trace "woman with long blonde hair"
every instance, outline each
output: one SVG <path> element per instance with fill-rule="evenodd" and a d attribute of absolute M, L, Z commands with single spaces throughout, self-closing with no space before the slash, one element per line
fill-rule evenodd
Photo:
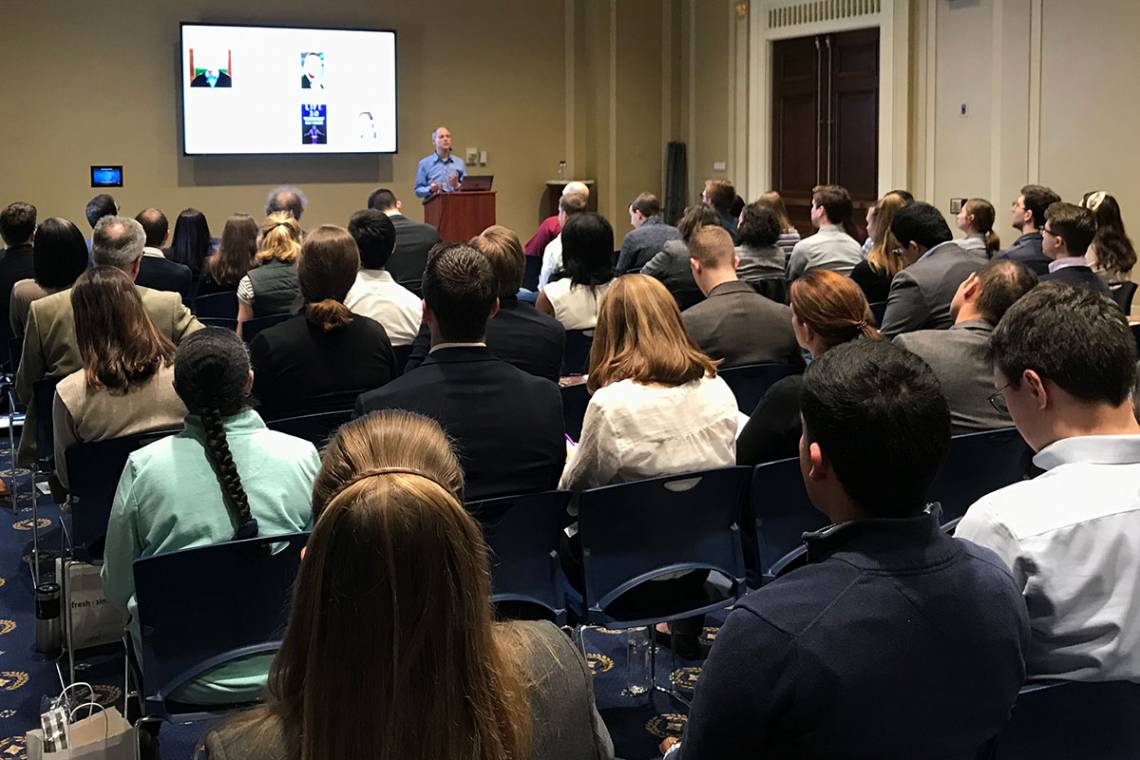
<path fill-rule="evenodd" d="M 300 292 L 296 266 L 296 260 L 300 253 L 303 234 L 300 223 L 287 212 L 277 212 L 267 217 L 259 231 L 255 266 L 239 282 L 237 292 L 239 305 L 237 317 L 239 333 L 244 322 L 257 317 L 294 313 L 300 306 Z"/>
<path fill-rule="evenodd" d="M 313 489 L 314 528 L 296 581 L 290 620 L 270 673 L 266 703 L 208 734 L 204 743 L 210 757 L 258 760 L 514 760 L 552 758 L 603 760 L 613 757 L 611 741 L 594 707 L 589 671 L 571 641 L 549 622 L 493 623 L 487 550 L 480 527 L 463 506 L 461 468 L 440 427 L 432 420 L 404 411 L 386 411 L 360 418 L 342 427 L 327 449 Z"/>
<path fill-rule="evenodd" d="M 893 276 L 906 267 L 906 263 L 897 251 L 899 245 L 889 229 L 896 212 L 907 205 L 907 201 L 895 194 L 887 194 L 877 201 L 869 213 L 869 236 L 873 242 L 865 260 L 856 265 L 849 276 L 860 287 L 869 303 L 886 302 Z"/>

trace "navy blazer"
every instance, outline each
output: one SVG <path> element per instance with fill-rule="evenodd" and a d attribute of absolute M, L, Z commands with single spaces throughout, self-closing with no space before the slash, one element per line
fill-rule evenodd
<path fill-rule="evenodd" d="M 1076 266 L 1064 267 L 1041 277 L 1041 282 L 1054 281 L 1089 287 L 1106 296 L 1111 297 L 1111 293 L 1105 280 L 1087 266 Z"/>
<path fill-rule="evenodd" d="M 184 303 L 189 303 L 193 284 L 193 274 L 189 267 L 161 256 L 145 255 L 141 258 L 139 271 L 136 280 L 136 284 L 151 289 L 178 293 L 182 298 Z"/>
<path fill-rule="evenodd" d="M 12 291 L 15 283 L 20 280 L 34 278 L 33 249 L 32 244 L 18 244 L 6 248 L 0 251 L 0 359 L 6 360 L 9 353 L 9 341 L 13 337 L 10 320 L 8 318 Z"/>
<path fill-rule="evenodd" d="M 429 224 L 414 221 L 401 214 L 390 216 L 396 235 L 395 249 L 385 268 L 397 282 L 407 285 L 411 283 L 416 294 L 420 295 L 420 285 L 426 264 L 428 252 L 441 239 L 438 230 Z"/>
<path fill-rule="evenodd" d="M 994 259 L 1007 259 L 1020 262 L 1040 277 L 1048 274 L 1048 268 L 1051 261 L 1043 252 L 1042 233 L 1038 231 L 1023 234 L 1008 248 L 995 255 Z"/>
<path fill-rule="evenodd" d="M 435 419 L 455 443 L 465 475 L 465 498 L 472 501 L 497 496 L 541 491 L 555 488 L 562 471 L 567 451 L 560 390 L 553 382 L 529 374 L 496 357 L 487 347 L 446 347 L 430 354 L 422 365 L 380 388 L 360 395 L 355 404 L 356 417 L 383 409 L 404 409 Z"/>

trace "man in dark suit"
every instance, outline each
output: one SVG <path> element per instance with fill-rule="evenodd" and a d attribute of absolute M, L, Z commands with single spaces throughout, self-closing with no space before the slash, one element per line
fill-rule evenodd
<path fill-rule="evenodd" d="M 1026 185 L 1021 190 L 1018 197 L 1012 204 L 1012 226 L 1021 233 L 1010 247 L 998 253 L 994 258 L 1015 260 L 1028 267 L 1039 277 L 1048 273 L 1049 259 L 1044 254 L 1042 248 L 1042 229 L 1045 223 L 1045 211 L 1051 204 L 1061 200 L 1060 196 L 1050 188 L 1039 185 Z"/>
<path fill-rule="evenodd" d="M 693 278 L 707 299 L 683 311 L 682 318 L 687 334 L 699 348 L 714 359 L 723 359 L 725 367 L 763 362 L 785 362 L 799 356 L 799 348 L 792 328 L 790 308 L 760 295 L 747 283 L 740 281 L 735 272 L 737 260 L 730 234 L 721 227 L 706 226 L 693 233 L 688 246 Z"/>
<path fill-rule="evenodd" d="M 232 78 L 228 73 L 215 69 L 210 69 L 199 74 L 192 79 L 190 86 L 196 88 L 202 87 L 209 88 L 227 88 L 232 87 Z"/>
<path fill-rule="evenodd" d="M 368 198 L 368 207 L 382 211 L 390 217 L 396 230 L 396 245 L 395 250 L 386 268 L 395 280 L 417 294 L 421 294 L 421 282 L 429 250 L 441 240 L 438 230 L 429 224 L 413 221 L 402 214 L 402 204 L 390 190 L 382 188 L 373 192 Z"/>
<path fill-rule="evenodd" d="M 907 267 L 893 277 L 880 330 L 885 335 L 891 336 L 922 329 L 945 329 L 952 325 L 951 303 L 960 284 L 972 273 L 980 269 L 987 262 L 981 255 L 963 249 L 954 242 L 949 228 L 940 211 L 928 203 L 916 202 L 896 212 L 890 230 L 897 240 Z"/>
<path fill-rule="evenodd" d="M 193 276 L 189 267 L 166 258 L 162 249 L 166 242 L 169 228 L 168 221 L 163 212 L 154 208 L 147 208 L 140 212 L 135 218 L 142 226 L 146 236 L 143 254 L 135 284 L 151 289 L 178 293 L 188 306 L 191 298 Z"/>
<path fill-rule="evenodd" d="M 8 315 L 13 286 L 17 281 L 34 277 L 33 248 L 32 241 L 36 227 L 37 209 L 31 203 L 15 202 L 10 204 L 0 212 L 0 234 L 6 246 L 0 254 L 0 360 L 7 360 L 9 355 L 9 342 L 12 337 L 10 321 L 4 317 Z"/>
<path fill-rule="evenodd" d="M 466 498 L 471 501 L 497 496 L 546 490 L 556 486 L 566 455 L 561 396 L 555 383 L 530 375 L 496 357 L 488 348 L 485 339 L 487 321 L 498 311 L 497 283 L 490 263 L 484 255 L 462 244 L 445 248 L 430 259 L 424 274 L 424 321 L 430 326 L 432 350 L 421 366 L 382 387 L 359 396 L 355 409 L 357 416 L 384 409 L 405 409 L 434 418 L 456 443 L 466 482 Z"/>
<path fill-rule="evenodd" d="M 1096 221 L 1093 211 L 1070 203 L 1055 202 L 1046 209 L 1046 221 L 1042 231 L 1042 251 L 1049 261 L 1048 273 L 1041 277 L 1042 281 L 1061 281 L 1090 288 L 1106 296 L 1111 296 L 1106 282 L 1087 265 L 1085 255 L 1096 234 Z"/>

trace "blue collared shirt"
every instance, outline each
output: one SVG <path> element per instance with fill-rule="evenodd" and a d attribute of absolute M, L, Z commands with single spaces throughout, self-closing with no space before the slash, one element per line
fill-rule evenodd
<path fill-rule="evenodd" d="M 415 183 L 415 195 L 421 198 L 425 198 L 430 194 L 429 187 L 431 183 L 435 182 L 440 184 L 445 192 L 449 192 L 453 190 L 448 181 L 450 175 L 454 173 L 461 182 L 466 173 L 464 161 L 454 154 L 449 154 L 448 159 L 441 159 L 437 152 L 433 153 L 419 161 Z"/>

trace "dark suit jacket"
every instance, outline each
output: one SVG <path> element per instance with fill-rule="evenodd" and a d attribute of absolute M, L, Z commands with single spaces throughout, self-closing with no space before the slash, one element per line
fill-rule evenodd
<path fill-rule="evenodd" d="M 220 71 L 214 88 L 224 88 L 232 86 L 232 78 L 226 73 Z M 196 76 L 191 82 L 191 87 L 210 87 L 205 72 Z"/>
<path fill-rule="evenodd" d="M 440 235 L 436 228 L 428 224 L 414 221 L 401 214 L 390 216 L 396 233 L 395 249 L 385 268 L 401 284 L 412 282 L 416 284 L 415 292 L 419 293 L 419 285 L 426 265 L 427 255 L 431 248 L 440 241 Z"/>
<path fill-rule="evenodd" d="M 725 367 L 764 362 L 783 362 L 798 356 L 799 350 L 791 324 L 791 311 L 789 307 L 759 295 L 750 284 L 737 280 L 720 284 L 711 290 L 705 300 L 685 310 L 682 319 L 688 335 L 700 349 L 714 359 L 723 359 Z"/>
<path fill-rule="evenodd" d="M 500 298 L 500 310 L 487 324 L 485 342 L 496 357 L 530 374 L 558 383 L 565 342 L 565 327 L 554 318 L 536 311 L 533 304 L 519 301 L 516 297 Z M 410 371 L 423 363 L 430 349 L 430 328 L 423 322 L 403 371 Z"/>
<path fill-rule="evenodd" d="M 895 275 L 892 280 L 880 331 L 887 336 L 924 329 L 946 329 L 954 322 L 950 313 L 950 304 L 959 285 L 971 274 L 987 263 L 981 254 L 965 250 L 953 242 L 947 242 L 929 250 L 928 254 Z"/>
<path fill-rule="evenodd" d="M 1042 232 L 1031 232 L 1020 236 L 1011 247 L 1000 252 L 993 258 L 998 259 L 1007 259 L 1020 262 L 1040 277 L 1048 274 L 1048 267 L 1050 263 L 1050 259 L 1044 255 L 1042 245 Z"/>
<path fill-rule="evenodd" d="M 693 279 L 687 246 L 681 239 L 675 239 L 665 243 L 662 250 L 658 253 L 642 268 L 641 273 L 657 278 L 665 285 L 682 310 L 702 301 L 704 297 Z"/>
<path fill-rule="evenodd" d="M 193 283 L 193 274 L 189 267 L 162 257 L 146 255 L 141 258 L 139 271 L 135 284 L 155 290 L 166 291 L 179 293 L 184 302 L 188 302 L 191 296 Z"/>
<path fill-rule="evenodd" d="M 327 332 L 310 323 L 304 314 L 300 314 L 262 331 L 251 341 L 250 354 L 255 376 L 253 393 L 261 401 L 261 408 L 268 417 L 280 417 L 327 411 L 350 409 L 361 392 L 382 386 L 397 374 L 395 357 L 388 337 L 382 325 L 366 316 L 355 315 L 352 321 L 343 327 Z"/>
<path fill-rule="evenodd" d="M 1089 287 L 1107 296 L 1111 297 L 1110 291 L 1104 279 L 1094 272 L 1088 266 L 1073 266 L 1061 268 L 1054 272 L 1045 274 L 1040 278 L 1041 282 L 1053 281 L 1062 282 Z"/>
<path fill-rule="evenodd" d="M 34 277 L 33 248 L 32 244 L 19 244 L 7 248 L 0 252 L 0 314 L 8 314 L 13 286 L 17 281 Z M 12 337 L 11 323 L 0 318 L 0 360 L 7 359 L 9 352 L 9 341 Z"/>
<path fill-rule="evenodd" d="M 418 367 L 383 387 L 359 396 L 355 409 L 357 416 L 384 409 L 406 409 L 435 419 L 456 443 L 466 482 L 465 497 L 468 501 L 551 489 L 557 486 L 566 455 L 561 395 L 555 383 L 528 374 L 495 357 L 487 347 L 456 347 L 437 350 Z"/>

